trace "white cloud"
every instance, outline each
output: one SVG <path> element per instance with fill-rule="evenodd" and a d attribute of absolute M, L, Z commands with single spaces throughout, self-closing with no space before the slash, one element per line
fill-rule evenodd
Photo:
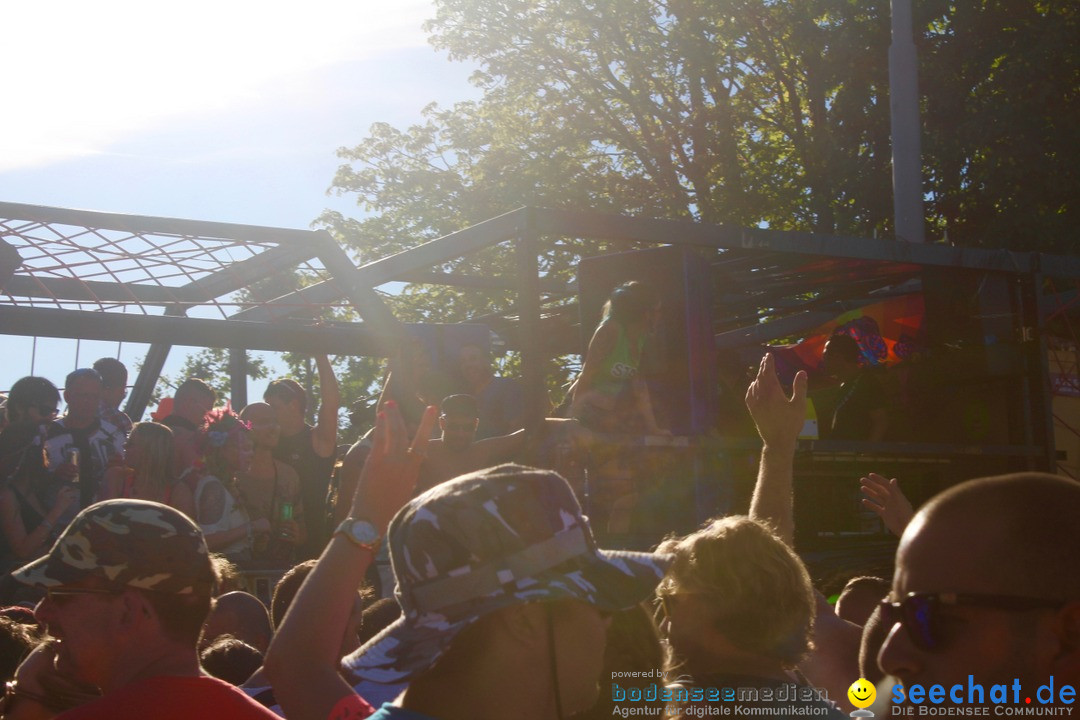
<path fill-rule="evenodd" d="M 171 5 L 140 0 L 42 1 L 0 4 L 0 22 L 6 30 L 0 53 L 8 105 L 0 117 L 0 171 L 100 153 L 119 140 L 141 130 L 265 101 L 267 96 L 303 83 L 306 75 L 323 67 L 426 43 L 419 25 L 433 13 L 429 0 L 313 0 L 287 4 L 264 0 L 189 0 Z"/>

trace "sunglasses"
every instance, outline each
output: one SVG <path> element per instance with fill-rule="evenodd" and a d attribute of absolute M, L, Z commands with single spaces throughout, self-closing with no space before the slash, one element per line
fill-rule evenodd
<path fill-rule="evenodd" d="M 941 647 L 940 624 L 940 612 L 943 607 L 979 607 L 1013 611 L 1024 611 L 1040 609 L 1056 609 L 1063 606 L 1064 601 L 1021 596 L 943 592 L 945 593 L 911 593 L 899 601 L 882 600 L 880 604 L 883 620 L 891 627 L 897 623 L 902 624 L 915 646 L 924 651 L 933 651 Z"/>

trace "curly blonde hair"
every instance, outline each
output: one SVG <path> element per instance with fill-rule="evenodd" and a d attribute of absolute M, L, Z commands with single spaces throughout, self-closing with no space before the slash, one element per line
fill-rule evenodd
<path fill-rule="evenodd" d="M 685 537 L 666 539 L 657 551 L 674 555 L 676 559 L 656 592 L 662 597 L 683 594 L 703 596 L 714 611 L 710 616 L 716 629 L 739 650 L 779 660 L 786 668 L 796 666 L 811 648 L 815 599 L 810 577 L 801 559 L 769 527 L 746 516 L 730 516 L 712 521 L 702 529 Z M 682 655 L 678 647 L 672 647 L 675 656 Z"/>

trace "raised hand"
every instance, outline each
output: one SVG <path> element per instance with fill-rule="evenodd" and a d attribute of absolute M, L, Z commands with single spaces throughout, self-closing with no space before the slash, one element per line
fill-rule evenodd
<path fill-rule="evenodd" d="M 896 478 L 888 479 L 876 473 L 871 473 L 866 477 L 860 478 L 861 489 L 865 496 L 861 501 L 863 506 L 873 511 L 881 518 L 887 529 L 897 536 L 901 535 L 914 514 L 913 506 L 900 489 Z"/>
<path fill-rule="evenodd" d="M 766 446 L 778 446 L 794 445 L 804 425 L 806 412 L 807 376 L 804 371 L 799 371 L 794 378 L 792 395 L 789 399 L 780 384 L 775 371 L 775 362 L 771 353 L 766 353 L 762 359 L 755 379 L 748 388 L 745 398 L 746 405 Z"/>
<path fill-rule="evenodd" d="M 439 410 L 434 406 L 427 407 L 412 442 L 408 442 L 406 427 L 396 401 L 388 401 L 377 417 L 372 449 L 362 470 L 352 508 L 352 516 L 365 518 L 381 531 L 385 530 L 394 514 L 411 498 L 416 486 L 429 438 Z"/>

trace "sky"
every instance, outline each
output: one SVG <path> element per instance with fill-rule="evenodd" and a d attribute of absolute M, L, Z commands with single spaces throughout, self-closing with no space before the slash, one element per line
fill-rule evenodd
<path fill-rule="evenodd" d="M 468 83 L 471 67 L 451 61 L 428 45 L 421 23 L 435 14 L 430 0 L 313 0 L 291 5 L 243 0 L 193 0 L 171 5 L 127 0 L 71 1 L 38 0 L 0 5 L 0 22 L 6 29 L 0 60 L 8 102 L 0 118 L 0 201 L 307 229 L 325 208 L 358 215 L 355 199 L 326 194 L 339 162 L 336 149 L 360 143 L 372 123 L 383 121 L 401 127 L 421 121 L 420 110 L 433 100 L 445 105 L 478 95 Z M 104 355 L 117 356 L 133 371 L 146 346 L 39 338 L 35 350 L 32 339 L 3 336 L 6 361 L 0 369 L 0 390 L 28 373 L 47 376 L 59 385 L 68 371 Z M 171 352 L 165 373 L 175 375 L 189 349 L 177 347 Z M 251 382 L 248 394 L 261 394 L 262 383 Z"/>

